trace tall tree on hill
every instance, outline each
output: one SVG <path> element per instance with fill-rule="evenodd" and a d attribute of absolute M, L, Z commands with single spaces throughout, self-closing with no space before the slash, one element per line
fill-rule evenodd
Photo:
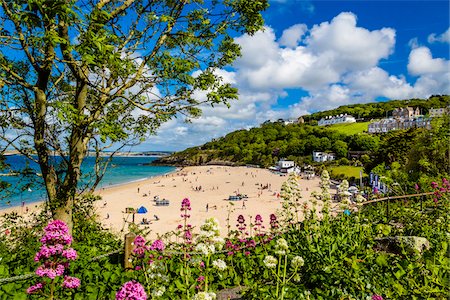
<path fill-rule="evenodd" d="M 260 12 L 268 6 L 267 0 L 226 0 L 220 1 L 176 0 L 0 0 L 0 120 L 2 145 L 14 148 L 39 164 L 46 189 L 49 205 L 54 217 L 72 224 L 72 209 L 81 175 L 80 166 L 89 149 L 95 149 L 97 154 L 109 146 L 137 143 L 156 130 L 163 123 L 176 116 L 199 116 L 199 104 L 206 103 L 216 105 L 237 98 L 237 90 L 223 81 L 216 70 L 232 63 L 240 53 L 239 47 L 232 39 L 232 33 L 253 33 L 262 28 L 263 20 Z M 98 164 L 95 171 L 97 178 L 90 188 L 94 189 L 102 175 Z M 54 155 L 59 155 L 60 166 L 55 165 Z M 30 156 L 32 150 L 36 150 L 37 158 Z M 197 99 L 194 93 L 206 95 Z"/>

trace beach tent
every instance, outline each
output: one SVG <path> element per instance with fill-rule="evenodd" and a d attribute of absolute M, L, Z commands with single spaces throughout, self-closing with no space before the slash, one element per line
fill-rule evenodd
<path fill-rule="evenodd" d="M 144 214 L 148 212 L 148 210 L 143 206 L 142 206 L 138 208 L 137 213 L 140 214 Z"/>
<path fill-rule="evenodd" d="M 353 193 L 354 193 L 358 192 L 358 188 L 354 186 L 352 186 L 348 188 L 348 192 Z"/>

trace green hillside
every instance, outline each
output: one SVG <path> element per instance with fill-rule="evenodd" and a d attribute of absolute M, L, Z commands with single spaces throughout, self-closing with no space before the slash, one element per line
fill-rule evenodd
<path fill-rule="evenodd" d="M 334 124 L 329 126 L 330 129 L 335 130 L 343 134 L 352 135 L 360 133 L 367 132 L 368 130 L 368 126 L 371 122 L 359 122 L 357 123 L 350 123 Z"/>
<path fill-rule="evenodd" d="M 412 128 L 408 130 L 399 130 L 377 135 L 368 134 L 367 129 L 369 122 L 361 122 L 350 124 L 340 124 L 329 126 L 321 126 L 313 125 L 315 121 L 310 123 L 285 125 L 280 122 L 266 122 L 259 127 L 231 132 L 225 136 L 197 147 L 190 148 L 161 159 L 157 163 L 163 164 L 182 165 L 218 164 L 239 165 L 251 164 L 266 167 L 274 165 L 281 158 L 293 159 L 298 165 L 311 164 L 316 165 L 316 171 L 320 171 L 323 167 L 330 168 L 330 163 L 320 164 L 312 162 L 312 151 L 335 152 L 337 159 L 332 165 L 352 166 L 363 166 L 366 174 L 373 170 L 378 174 L 384 176 L 387 183 L 403 182 L 413 186 L 416 181 L 426 185 L 435 178 L 448 177 L 450 133 L 449 120 L 447 115 L 445 118 L 434 118 L 432 122 L 432 130 L 421 128 Z M 450 98 L 446 96 L 431 98 L 427 100 L 405 100 L 400 104 L 417 103 L 422 101 L 422 106 L 439 107 L 447 107 L 450 103 Z M 349 151 L 364 151 L 358 159 L 349 157 Z M 357 176 L 353 176 L 351 170 L 345 170 L 346 178 L 359 177 L 359 168 Z M 371 109 L 376 104 L 357 105 L 362 109 Z M 334 167 L 334 177 L 341 177 L 343 173 Z M 389 112 L 381 110 L 380 115 L 385 115 Z M 439 104 L 444 98 L 447 102 Z M 345 110 L 341 113 L 350 113 Z"/>

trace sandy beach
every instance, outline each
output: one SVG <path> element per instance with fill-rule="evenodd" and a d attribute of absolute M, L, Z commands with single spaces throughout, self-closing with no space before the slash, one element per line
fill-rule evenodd
<path fill-rule="evenodd" d="M 206 218 L 215 217 L 219 220 L 222 228 L 222 236 L 227 234 L 226 226 L 229 211 L 228 207 L 230 203 L 234 203 L 230 213 L 230 224 L 234 230 L 238 215 L 243 214 L 248 224 L 257 214 L 261 215 L 265 223 L 268 224 L 270 214 L 281 208 L 281 199 L 279 195 L 282 183 L 286 180 L 288 176 L 281 176 L 265 169 L 242 167 L 210 166 L 197 166 L 195 167 L 186 167 L 170 174 L 99 190 L 96 193 L 102 196 L 102 200 L 97 203 L 97 213 L 101 222 L 115 233 L 122 235 L 128 231 L 128 224 L 133 221 L 133 214 L 126 212 L 128 208 L 137 208 L 143 206 L 147 209 L 147 213 L 139 214 L 134 214 L 134 223 L 143 228 L 151 229 L 150 238 L 155 238 L 158 234 L 162 234 L 176 229 L 177 225 L 182 223 L 180 212 L 181 201 L 185 198 L 190 198 L 191 208 L 189 223 L 198 228 Z M 300 184 L 302 189 L 302 200 L 307 202 L 311 198 L 310 194 L 314 191 L 319 191 L 319 177 L 310 180 L 302 179 Z M 229 195 L 244 194 L 249 197 L 245 201 L 228 201 Z M 21 214 L 25 214 L 25 208 L 19 206 L 1 210 L 0 214 L 14 210 Z M 169 206 L 156 206 L 155 197 L 169 200 Z M 39 208 L 36 204 L 28 205 L 29 213 Z M 149 224 L 141 224 L 143 219 Z"/>

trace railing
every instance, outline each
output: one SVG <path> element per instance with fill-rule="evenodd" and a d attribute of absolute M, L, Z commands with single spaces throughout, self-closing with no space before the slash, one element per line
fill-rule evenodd
<path fill-rule="evenodd" d="M 386 201 L 386 217 L 389 218 L 389 203 L 390 201 L 394 201 L 401 200 L 409 198 L 420 198 L 420 201 L 421 211 L 423 211 L 423 203 L 424 197 L 430 195 L 434 194 L 434 192 L 425 192 L 427 193 L 409 194 L 407 195 L 391 196 L 370 200 L 356 204 L 359 206 L 381 202 Z"/>

